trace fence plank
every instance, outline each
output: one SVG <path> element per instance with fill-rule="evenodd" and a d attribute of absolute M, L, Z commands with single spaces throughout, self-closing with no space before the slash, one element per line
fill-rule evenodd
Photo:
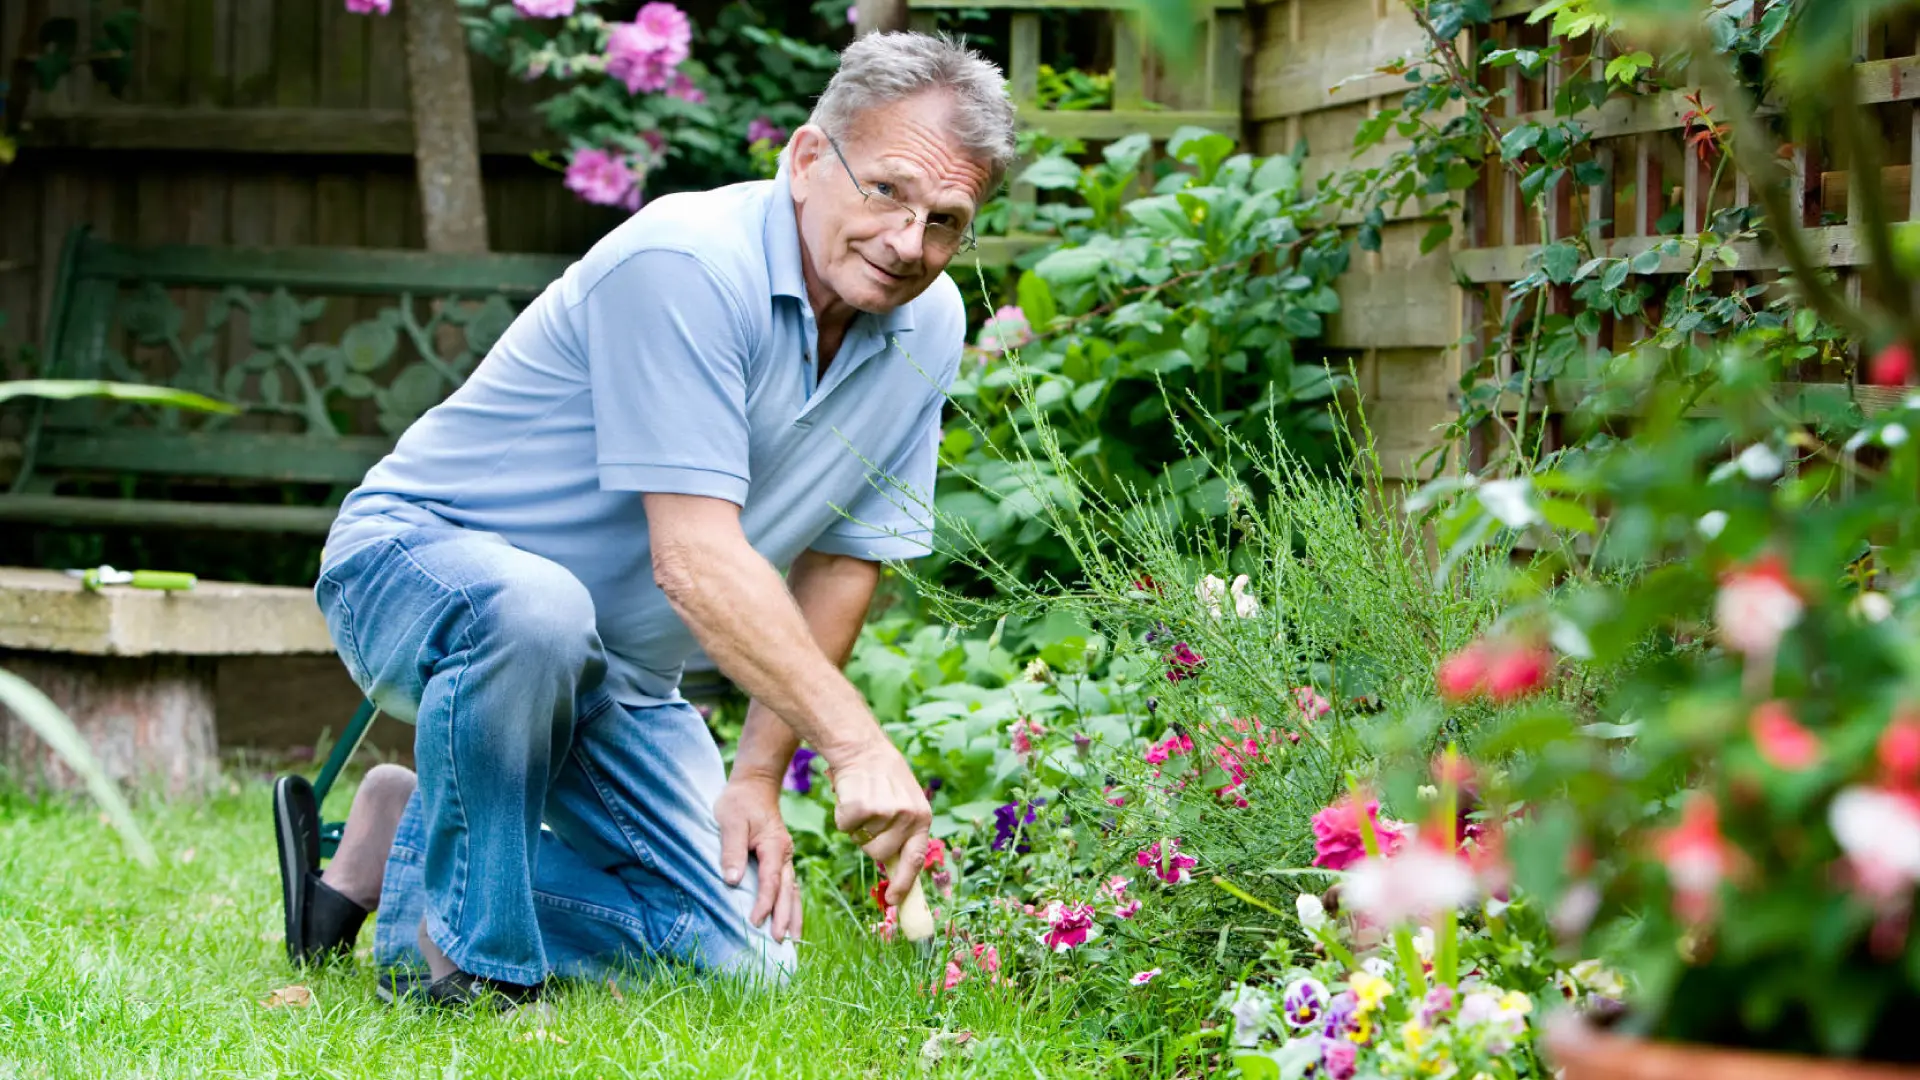
<path fill-rule="evenodd" d="M 1526 260 L 1540 249 L 1536 244 L 1464 250 L 1454 255 L 1452 263 L 1462 280 L 1471 283 L 1515 282 L 1531 272 Z M 1809 246 L 1815 265 L 1840 268 L 1862 266 L 1871 255 L 1850 225 L 1807 228 Z M 1730 246 L 1739 259 L 1736 267 L 1716 267 L 1716 272 L 1725 273 L 1783 269 L 1786 263 L 1776 248 L 1750 241 Z M 1673 237 L 1657 235 L 1621 236 L 1595 246 L 1598 257 L 1627 258 L 1661 245 Z M 1693 268 L 1694 257 L 1690 244 L 1684 244 L 1679 254 L 1663 256 L 1654 274 L 1685 273 Z"/>
<path fill-rule="evenodd" d="M 1248 94 L 1250 120 L 1273 120 L 1404 91 L 1409 87 L 1403 76 L 1369 74 L 1399 59 L 1424 52 L 1425 35 L 1411 15 L 1396 3 L 1386 19 L 1375 20 L 1370 5 L 1347 0 L 1295 0 L 1302 27 L 1309 28 L 1313 40 L 1291 44 L 1273 40 L 1273 35 L 1257 43 Z"/>
<path fill-rule="evenodd" d="M 22 143 L 27 147 L 96 150 L 165 150 L 277 155 L 347 154 L 411 156 L 413 141 L 411 114 L 403 109 L 251 108 L 166 108 L 130 107 L 125 109 L 36 112 L 34 126 Z M 480 130 L 481 152 L 494 155 L 521 156 L 554 146 L 554 138 L 535 116 L 523 116 Z"/>

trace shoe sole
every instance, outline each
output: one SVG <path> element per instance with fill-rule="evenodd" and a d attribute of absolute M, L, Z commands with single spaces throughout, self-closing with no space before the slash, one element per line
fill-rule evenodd
<path fill-rule="evenodd" d="M 307 921 L 305 875 L 319 870 L 319 830 L 318 809 L 310 783 L 303 776 L 287 775 L 276 779 L 273 794 L 273 807 L 285 919 L 285 945 L 290 962 L 296 967 L 305 966 L 308 960 L 303 949 Z"/>

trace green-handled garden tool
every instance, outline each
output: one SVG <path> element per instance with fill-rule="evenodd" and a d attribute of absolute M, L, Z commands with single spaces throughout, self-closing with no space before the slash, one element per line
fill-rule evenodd
<path fill-rule="evenodd" d="M 183 591 L 192 589 L 197 583 L 197 576 L 193 573 L 146 570 L 121 571 L 107 565 L 92 568 L 66 570 L 69 576 L 80 579 L 84 588 L 93 591 L 111 585 L 166 591 Z"/>

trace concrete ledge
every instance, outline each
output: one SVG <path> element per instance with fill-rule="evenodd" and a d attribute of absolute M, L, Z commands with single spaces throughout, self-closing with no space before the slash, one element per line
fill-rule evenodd
<path fill-rule="evenodd" d="M 0 648 L 100 656 L 205 656 L 331 654 L 334 649 L 312 593 L 307 589 L 202 581 L 192 590 L 178 594 L 113 586 L 89 594 L 77 580 L 56 571 L 0 567 Z"/>

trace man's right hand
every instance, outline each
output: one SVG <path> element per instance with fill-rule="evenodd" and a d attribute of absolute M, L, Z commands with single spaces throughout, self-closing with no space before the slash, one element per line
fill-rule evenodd
<path fill-rule="evenodd" d="M 902 903 L 922 868 L 929 843 L 931 807 L 905 759 L 893 745 L 881 738 L 877 744 L 829 761 L 828 773 L 836 794 L 835 826 L 853 837 L 864 852 L 878 861 L 889 879 L 886 902 L 892 906 Z"/>

